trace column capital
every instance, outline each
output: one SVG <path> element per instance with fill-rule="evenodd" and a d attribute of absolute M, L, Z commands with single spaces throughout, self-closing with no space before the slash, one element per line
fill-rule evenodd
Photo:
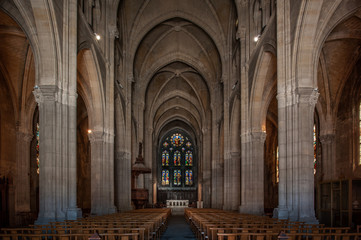
<path fill-rule="evenodd" d="M 59 90 L 59 88 L 55 85 L 45 85 L 37 86 L 37 84 L 34 88 L 33 93 L 35 97 L 35 101 L 39 104 L 48 101 L 56 101 L 57 99 L 57 93 Z"/>
<path fill-rule="evenodd" d="M 259 132 L 253 132 L 251 133 L 252 139 L 253 142 L 257 142 L 264 143 L 264 142 L 266 138 L 266 132 L 262 131 L 257 131 Z"/>
<path fill-rule="evenodd" d="M 118 29 L 116 25 L 110 25 L 108 28 L 110 35 L 112 38 L 119 38 L 119 33 Z"/>
<path fill-rule="evenodd" d="M 316 105 L 318 99 L 319 93 L 318 89 L 317 88 L 305 87 L 300 87 L 297 89 L 298 97 L 298 102 L 302 104 L 308 104 L 313 107 Z"/>
<path fill-rule="evenodd" d="M 92 132 L 88 134 L 89 139 L 91 143 L 100 142 L 101 142 L 105 139 L 103 139 L 104 133 L 103 131 L 92 131 Z"/>

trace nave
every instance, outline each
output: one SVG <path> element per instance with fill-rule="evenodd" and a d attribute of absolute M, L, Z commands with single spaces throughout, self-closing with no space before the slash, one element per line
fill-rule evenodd
<path fill-rule="evenodd" d="M 186 208 L 183 216 L 176 215 L 172 216 L 172 212 L 170 208 L 140 209 L 122 213 L 117 213 L 108 215 L 83 218 L 76 220 L 67 220 L 63 222 L 53 222 L 46 225 L 31 225 L 27 227 L 19 228 L 0 228 L 0 239 L 7 240 L 46 240 L 50 239 L 55 240 L 83 240 L 88 239 L 121 240 L 151 240 L 155 239 L 166 240 L 170 239 L 174 240 L 181 239 L 234 240 L 238 239 L 243 240 L 271 240 L 281 239 L 304 240 L 357 240 L 361 238 L 360 230 L 361 226 L 349 227 L 326 227 L 322 224 L 308 224 L 304 222 L 298 222 L 248 214 L 244 214 L 216 209 L 208 209 Z"/>

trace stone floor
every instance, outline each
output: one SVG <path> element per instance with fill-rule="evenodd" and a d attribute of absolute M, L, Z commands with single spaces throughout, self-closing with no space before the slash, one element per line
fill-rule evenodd
<path fill-rule="evenodd" d="M 174 240 L 187 239 L 196 240 L 195 236 L 191 230 L 189 225 L 186 221 L 184 215 L 172 215 L 169 219 L 168 226 L 166 230 L 161 237 L 161 240 Z"/>

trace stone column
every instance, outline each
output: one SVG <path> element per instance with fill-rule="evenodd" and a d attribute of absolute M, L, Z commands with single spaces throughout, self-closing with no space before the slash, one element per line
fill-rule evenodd
<path fill-rule="evenodd" d="M 203 206 L 206 208 L 210 208 L 212 203 L 211 204 L 212 194 L 212 161 L 212 157 L 211 152 L 212 146 L 211 142 L 212 136 L 210 129 L 211 128 L 206 127 L 202 129 L 201 143 L 202 145 L 199 152 L 199 166 L 201 170 L 201 171 L 198 172 L 203 175 L 201 175 L 202 181 L 202 196 Z"/>
<path fill-rule="evenodd" d="M 103 131 L 94 131 L 89 134 L 90 145 L 91 151 L 91 213 L 95 215 L 100 215 L 105 214 L 104 205 L 104 201 L 103 188 L 102 190 L 103 184 Z"/>
<path fill-rule="evenodd" d="M 110 171 L 114 171 L 113 165 L 106 159 L 110 156 L 105 153 L 108 151 L 114 151 L 114 147 L 110 148 L 109 146 L 113 146 L 109 142 L 110 135 L 101 131 L 94 131 L 89 134 L 89 138 L 91 145 L 91 213 L 97 215 L 101 215 L 108 214 L 116 212 L 116 209 L 114 205 L 114 186 L 112 182 L 114 181 L 113 175 Z"/>
<path fill-rule="evenodd" d="M 262 132 L 253 132 L 241 137 L 245 140 L 243 140 L 242 146 L 246 152 L 245 157 L 242 161 L 242 170 L 241 174 L 242 178 L 242 204 L 239 210 L 243 213 L 255 214 L 262 215 L 264 212 L 264 144 L 266 136 L 266 133 L 261 131 Z"/>
<path fill-rule="evenodd" d="M 285 94 L 280 94 L 280 92 L 277 96 L 278 104 L 278 137 L 279 159 L 279 172 L 278 195 L 279 203 L 278 208 L 276 208 L 273 215 L 280 219 L 288 219 L 287 196 L 287 166 L 286 151 L 287 147 L 286 146 L 287 142 L 286 129 L 286 99 Z"/>
<path fill-rule="evenodd" d="M 77 110 L 76 103 L 77 95 L 75 92 L 74 95 L 68 95 L 69 102 L 68 106 L 63 105 L 65 111 L 68 115 L 68 139 L 63 139 L 65 150 L 70 154 L 64 154 L 63 156 L 65 164 L 64 174 L 65 174 L 68 183 L 66 188 L 63 191 L 63 197 L 66 203 L 65 207 L 66 215 L 66 220 L 75 220 L 82 216 L 81 209 L 77 207 L 76 202 L 77 204 L 77 136 L 76 138 L 77 130 Z"/>
<path fill-rule="evenodd" d="M 249 133 L 246 133 L 241 135 L 241 158 L 242 156 L 241 163 L 241 204 L 238 210 L 242 213 L 247 213 L 251 212 L 251 203 L 252 195 L 248 193 L 249 189 L 251 182 L 250 184 L 251 167 L 250 163 L 251 163 L 250 159 L 251 147 L 250 148 L 251 137 Z"/>
<path fill-rule="evenodd" d="M 62 60 L 63 60 L 62 70 L 63 72 L 62 85 L 63 89 L 61 95 L 62 111 L 60 123 L 61 127 L 60 132 L 62 132 L 62 146 L 61 153 L 62 165 L 58 166 L 63 169 L 61 179 L 65 178 L 65 181 L 60 180 L 59 185 L 63 184 L 61 193 L 59 198 L 63 200 L 61 207 L 65 214 L 65 218 L 69 220 L 74 220 L 81 216 L 81 210 L 76 206 L 77 200 L 77 131 L 77 30 L 77 14 L 78 7 L 77 0 L 63 1 L 64 12 L 63 13 L 63 42 L 62 42 L 64 51 Z"/>
<path fill-rule="evenodd" d="M 104 137 L 103 158 L 104 165 L 103 170 L 104 181 L 103 188 L 105 199 L 105 210 L 106 214 L 111 214 L 117 212 L 117 210 L 114 204 L 114 149 L 114 135 L 109 133 L 106 133 Z"/>
<path fill-rule="evenodd" d="M 275 209 L 274 216 L 280 219 L 289 219 L 289 207 L 292 208 L 292 203 L 293 199 L 292 192 L 292 167 L 293 169 L 292 160 L 293 162 L 292 153 L 293 149 L 291 143 L 293 139 L 292 133 L 294 124 L 292 121 L 294 116 L 292 113 L 292 107 L 294 100 L 292 90 L 293 85 L 294 85 L 291 72 L 292 66 L 291 46 L 290 17 L 290 5 L 289 1 L 283 0 L 279 0 L 277 3 L 277 12 L 276 16 L 277 28 L 277 89 L 278 111 L 278 135 L 279 157 L 279 203 L 278 208 Z"/>
<path fill-rule="evenodd" d="M 322 146 L 321 163 L 321 164 L 317 163 L 317 171 L 321 170 L 321 173 L 323 176 L 322 180 L 325 181 L 332 180 L 335 175 L 335 158 L 336 154 L 335 149 L 335 134 L 326 134 L 320 136 L 320 141 Z"/>
<path fill-rule="evenodd" d="M 266 137 L 266 133 L 262 131 L 260 132 L 252 132 L 251 137 L 252 135 L 252 156 L 250 165 L 251 165 L 250 186 L 251 191 L 247 191 L 247 194 L 252 194 L 251 204 L 252 208 L 250 213 L 261 215 L 265 214 L 264 213 L 264 145 Z"/>
<path fill-rule="evenodd" d="M 297 182 L 299 189 L 298 195 L 299 203 L 298 215 L 299 215 L 298 221 L 301 221 L 309 223 L 318 223 L 315 217 L 314 204 L 314 173 L 313 158 L 314 154 L 312 137 L 314 120 L 314 108 L 317 102 L 319 93 L 316 89 L 303 87 L 305 88 L 298 88 L 299 100 L 298 106 L 299 126 L 298 128 L 299 134 L 298 133 L 299 145 L 298 167 L 298 182 Z"/>
<path fill-rule="evenodd" d="M 39 153 L 41 157 L 41 163 L 39 177 L 39 211 L 37 223 L 41 224 L 56 220 L 56 197 L 57 183 L 56 164 L 57 158 L 56 151 L 57 139 L 56 135 L 57 123 L 57 106 L 56 97 L 58 90 L 57 86 L 49 85 L 37 87 L 34 91 L 35 98 L 39 106 L 39 124 L 41 128 L 39 140 Z"/>
<path fill-rule="evenodd" d="M 17 165 L 16 171 L 15 194 L 16 201 L 15 208 L 16 213 L 30 213 L 31 209 L 30 208 L 30 145 L 33 138 L 33 134 L 28 133 L 20 131 L 16 131 L 17 142 L 16 140 L 17 145 L 16 149 L 17 149 L 16 153 Z"/>

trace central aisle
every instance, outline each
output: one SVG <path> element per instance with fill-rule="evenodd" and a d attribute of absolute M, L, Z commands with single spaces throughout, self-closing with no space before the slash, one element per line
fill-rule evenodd
<path fill-rule="evenodd" d="M 161 240 L 169 240 L 192 239 L 196 240 L 195 236 L 191 230 L 189 225 L 186 221 L 184 216 L 182 215 L 172 215 L 169 219 L 168 226 L 166 230 L 161 237 Z"/>

